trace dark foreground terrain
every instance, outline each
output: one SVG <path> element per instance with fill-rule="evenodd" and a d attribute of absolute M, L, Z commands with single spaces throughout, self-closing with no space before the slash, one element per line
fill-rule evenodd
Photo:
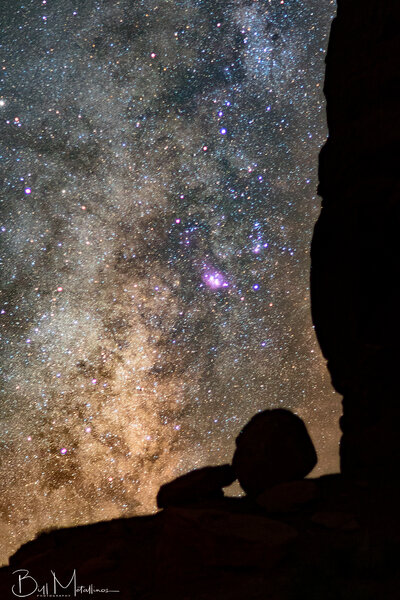
<path fill-rule="evenodd" d="M 35 540 L 26 544 L 11 558 L 10 566 L 0 570 L 0 598 L 6 600 L 24 596 L 32 598 L 49 597 L 54 593 L 54 573 L 60 584 L 67 586 L 76 570 L 76 589 L 74 593 L 74 580 L 65 590 L 55 583 L 58 597 L 104 598 L 137 599 L 168 599 L 359 600 L 395 599 L 400 595 L 400 572 L 397 565 L 400 548 L 399 506 L 400 489 L 396 486 L 346 482 L 339 474 L 276 486 L 259 497 L 257 503 L 246 498 L 227 498 L 166 509 L 152 516 L 124 519 L 44 533 Z M 37 585 L 41 587 L 48 582 L 48 596 L 32 592 Z M 95 592 L 96 588 L 119 592 Z M 22 576 L 20 589 L 17 581 Z"/>

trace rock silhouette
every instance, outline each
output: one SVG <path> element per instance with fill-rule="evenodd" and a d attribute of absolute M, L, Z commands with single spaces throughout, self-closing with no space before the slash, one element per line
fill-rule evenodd
<path fill-rule="evenodd" d="M 317 456 L 312 442 L 303 421 L 293 413 L 284 409 L 272 409 L 256 414 L 242 430 L 236 440 L 236 450 L 233 457 L 232 465 L 242 488 L 248 495 L 256 497 L 266 489 L 279 483 L 305 478 L 317 463 Z"/>
<path fill-rule="evenodd" d="M 312 314 L 320 346 L 327 360 L 334 387 L 343 397 L 341 456 L 341 470 L 347 477 L 391 480 L 400 476 L 400 437 L 398 433 L 400 414 L 398 366 L 400 362 L 400 286 L 399 227 L 400 205 L 398 151 L 400 144 L 399 84 L 400 78 L 400 7 L 398 2 L 374 0 L 338 2 L 337 18 L 333 21 L 326 61 L 326 76 L 324 89 L 327 101 L 328 139 L 320 154 L 319 169 L 319 193 L 323 199 L 321 213 L 315 228 L 312 244 L 311 277 Z"/>
<path fill-rule="evenodd" d="M 157 506 L 160 508 L 165 508 L 169 506 L 178 506 L 200 501 L 221 498 L 224 494 L 222 488 L 231 485 L 236 478 L 236 476 L 230 464 L 215 466 L 209 466 L 194 470 L 177 478 L 172 481 L 165 484 L 161 487 L 157 495 Z"/>
<path fill-rule="evenodd" d="M 231 465 L 208 466 L 189 472 L 161 486 L 157 495 L 157 507 L 162 508 L 198 503 L 203 500 L 213 500 L 224 497 L 223 488 L 230 485 L 237 479 L 248 496 L 255 498 L 267 489 L 281 483 L 304 479 L 318 462 L 316 452 L 303 420 L 287 409 L 271 409 L 256 414 L 243 428 L 236 439 L 236 446 Z"/>
<path fill-rule="evenodd" d="M 54 594 L 52 570 L 61 584 L 68 585 L 75 568 L 77 587 L 93 585 L 95 591 L 89 595 L 95 600 L 105 599 L 102 590 L 117 590 L 112 596 L 121 600 L 189 600 L 359 600 L 393 600 L 398 597 L 399 581 L 397 559 L 400 540 L 398 525 L 399 488 L 354 483 L 337 475 L 276 485 L 263 493 L 264 506 L 246 497 L 232 498 L 225 497 L 177 507 L 169 507 L 154 515 L 128 518 L 43 533 L 35 540 L 25 545 L 10 558 L 10 566 L 0 570 L 0 599 L 9 599 L 17 597 L 10 591 L 16 586 L 21 569 L 34 579 L 23 579 L 21 592 L 35 599 L 43 596 L 30 593 L 36 581 L 39 586 L 49 584 L 49 594 Z M 55 593 L 73 596 L 72 585 L 65 589 L 58 586 Z"/>
<path fill-rule="evenodd" d="M 279 484 L 267 489 L 256 498 L 256 503 L 268 512 L 277 513 L 284 513 L 297 510 L 307 504 L 314 502 L 318 497 L 318 485 L 311 479 L 296 481 L 291 481 Z"/>

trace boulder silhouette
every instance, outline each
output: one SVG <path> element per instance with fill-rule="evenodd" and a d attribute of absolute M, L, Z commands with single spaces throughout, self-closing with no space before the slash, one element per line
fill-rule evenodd
<path fill-rule="evenodd" d="M 236 450 L 233 457 L 233 468 L 244 491 L 250 496 L 256 497 L 268 488 L 280 483 L 304 478 L 313 468 L 317 462 L 317 457 L 315 449 L 303 421 L 290 411 L 283 409 L 274 409 L 261 412 L 254 416 L 242 430 L 236 440 Z"/>
<path fill-rule="evenodd" d="M 192 503 L 204 500 L 219 498 L 224 496 L 222 488 L 231 484 L 237 478 L 232 468 L 229 464 L 214 466 L 209 466 L 191 471 L 161 486 L 157 495 L 157 506 L 160 508 L 166 508 L 170 506 L 178 506 Z"/>

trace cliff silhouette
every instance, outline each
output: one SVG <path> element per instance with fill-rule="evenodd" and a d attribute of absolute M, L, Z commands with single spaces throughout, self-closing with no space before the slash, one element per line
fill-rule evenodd
<path fill-rule="evenodd" d="M 317 460 L 303 423 L 288 411 L 266 411 L 257 416 L 239 433 L 232 465 L 211 466 L 192 472 L 160 488 L 157 501 L 161 510 L 157 514 L 47 532 L 21 547 L 10 559 L 10 565 L 0 570 L 0 598 L 51 597 L 56 578 L 58 594 L 98 598 L 113 597 L 123 600 L 189 599 L 331 600 L 361 600 L 394 599 L 400 595 L 400 571 L 396 562 L 400 545 L 399 508 L 399 399 L 397 369 L 399 363 L 400 301 L 397 283 L 400 266 L 398 238 L 400 208 L 398 154 L 400 139 L 399 99 L 400 65 L 400 4 L 394 0 L 339 0 L 328 46 L 325 88 L 329 137 L 320 155 L 320 186 L 322 209 L 313 236 L 311 279 L 313 319 L 321 348 L 327 360 L 334 387 L 343 397 L 341 473 L 313 479 L 305 478 Z M 223 488 L 238 478 L 247 495 L 239 498 L 224 497 Z"/>
<path fill-rule="evenodd" d="M 400 135 L 399 99 L 400 73 L 399 54 L 400 6 L 394 1 L 375 1 L 343 0 L 338 2 L 338 15 L 332 26 L 326 62 L 325 89 L 329 138 L 320 154 L 319 169 L 319 193 L 322 197 L 322 210 L 314 231 L 311 256 L 312 260 L 311 276 L 312 314 L 320 346 L 327 360 L 334 387 L 343 397 L 341 456 L 341 471 L 345 476 L 390 480 L 399 478 L 400 439 L 397 427 L 400 415 L 399 388 L 396 372 L 400 356 L 399 288 L 397 284 L 400 272 L 399 249 L 399 175 L 398 160 Z"/>

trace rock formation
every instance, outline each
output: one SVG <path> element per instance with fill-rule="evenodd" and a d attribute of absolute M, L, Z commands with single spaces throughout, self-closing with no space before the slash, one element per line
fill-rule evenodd
<path fill-rule="evenodd" d="M 264 492 L 257 496 L 256 501 L 258 505 L 268 512 L 275 513 L 286 513 L 298 510 L 303 506 L 318 499 L 318 486 L 313 479 L 304 479 L 299 481 L 290 481 L 279 484 L 265 490 Z"/>
<path fill-rule="evenodd" d="M 194 470 L 179 477 L 161 486 L 157 496 L 157 506 L 160 508 L 165 508 L 169 506 L 177 506 L 223 497 L 224 493 L 222 488 L 231 485 L 236 478 L 236 476 L 230 464 L 215 466 L 209 466 Z"/>
<path fill-rule="evenodd" d="M 303 420 L 287 409 L 272 409 L 258 413 L 243 428 L 236 439 L 236 448 L 231 465 L 207 466 L 187 473 L 161 486 L 157 495 L 157 507 L 162 508 L 183 506 L 220 499 L 224 497 L 223 488 L 229 486 L 237 479 L 248 496 L 255 499 L 266 490 L 273 488 L 275 497 L 285 498 L 293 493 L 297 497 L 300 489 L 300 504 L 305 494 L 307 502 L 309 494 L 310 486 L 301 485 L 303 478 L 310 473 L 317 461 L 316 452 Z M 285 488 L 278 485 L 288 483 L 297 484 Z M 260 506 L 270 501 L 263 497 Z"/>
<path fill-rule="evenodd" d="M 338 0 L 337 18 L 333 22 L 327 55 L 325 88 L 329 136 L 320 156 L 320 180 L 319 193 L 323 198 L 321 214 L 315 228 L 312 246 L 311 288 L 312 294 L 312 312 L 318 338 L 336 389 L 343 397 L 341 468 L 343 474 L 352 478 L 389 480 L 399 477 L 400 445 L 400 387 L 398 375 L 400 360 L 400 259 L 399 246 L 400 206 L 399 171 L 400 122 L 399 99 L 400 67 L 400 3 L 395 0 Z"/>
<path fill-rule="evenodd" d="M 236 449 L 232 462 L 234 470 L 242 487 L 247 494 L 254 497 L 260 494 L 266 489 L 283 482 L 304 478 L 317 463 L 317 456 L 312 442 L 303 421 L 293 413 L 284 409 L 275 409 L 261 412 L 255 415 L 239 434 L 236 440 Z"/>
<path fill-rule="evenodd" d="M 400 542 L 398 523 L 399 489 L 386 489 L 368 484 L 356 484 L 337 475 L 287 484 L 280 484 L 259 497 L 260 505 L 247 498 L 221 498 L 185 506 L 169 507 L 152 516 L 129 518 L 43 533 L 35 540 L 24 545 L 10 560 L 10 566 L 0 570 L 0 599 L 13 599 L 18 591 L 18 576 L 22 574 L 20 593 L 35 600 L 55 594 L 74 596 L 73 582 L 68 586 L 75 569 L 77 589 L 84 587 L 87 591 L 75 595 L 101 600 L 110 595 L 101 590 L 116 590 L 111 596 L 119 600 L 188 600 L 353 600 L 393 600 L 398 597 L 399 584 L 398 553 Z M 49 595 L 32 592 L 36 585 L 41 589 L 47 584 Z M 54 575 L 60 583 L 55 586 Z"/>

